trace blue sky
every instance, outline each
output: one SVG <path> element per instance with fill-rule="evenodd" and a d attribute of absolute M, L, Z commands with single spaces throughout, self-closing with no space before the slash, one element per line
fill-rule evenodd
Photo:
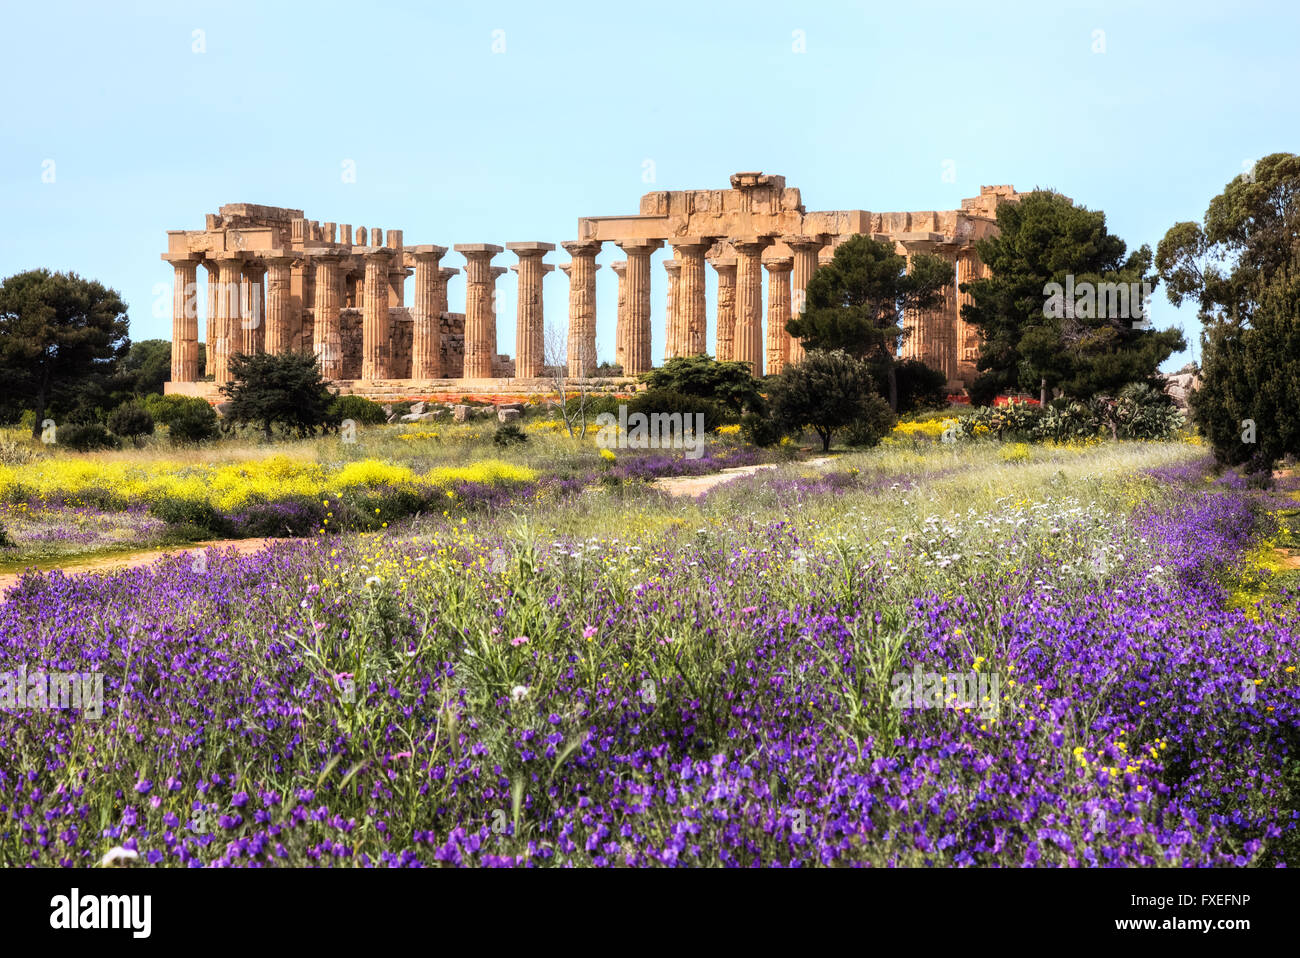
<path fill-rule="evenodd" d="M 657 2 L 653 4 L 558 2 L 225 3 L 7 3 L 0 15 L 0 49 L 7 73 L 0 97 L 0 277 L 38 266 L 79 272 L 118 288 L 130 306 L 132 339 L 170 336 L 171 269 L 159 259 L 167 229 L 196 228 L 223 203 L 246 202 L 300 208 L 312 219 L 402 229 L 408 244 L 575 240 L 578 216 L 636 213 L 640 194 L 657 189 L 724 188 L 732 172 L 755 169 L 784 175 L 810 209 L 952 209 L 985 184 L 1051 187 L 1107 214 L 1109 227 L 1132 246 L 1155 244 L 1173 222 L 1201 218 L 1209 199 L 1257 156 L 1298 149 L 1300 7 L 1286 3 L 1049 3 Z M 598 274 L 599 354 L 612 359 L 616 276 L 606 268 Z M 515 293 L 512 273 L 498 283 L 499 346 L 513 353 Z M 1153 305 L 1153 323 L 1196 332 L 1194 312 L 1173 309 L 1160 290 Z M 547 321 L 565 319 L 568 285 L 558 270 L 546 279 Z M 653 273 L 655 359 L 662 353 L 665 275 L 656 263 Z M 449 288 L 452 310 L 463 309 L 464 274 Z M 343 182 L 343 161 L 355 162 L 356 182 Z M 608 244 L 599 262 L 623 258 Z"/>

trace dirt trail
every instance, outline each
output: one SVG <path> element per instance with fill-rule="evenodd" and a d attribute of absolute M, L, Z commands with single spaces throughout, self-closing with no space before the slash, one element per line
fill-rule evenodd
<path fill-rule="evenodd" d="M 759 471 L 777 468 L 777 464 L 760 464 L 724 469 L 717 473 L 694 476 L 668 477 L 655 480 L 653 485 L 673 496 L 699 496 L 718 486 L 745 475 L 751 475 Z M 834 457 L 820 457 L 804 461 L 803 465 L 819 467 L 831 462 Z"/>
<path fill-rule="evenodd" d="M 41 567 L 41 571 L 52 571 L 56 569 L 70 575 L 118 570 L 149 565 L 163 557 L 209 549 L 232 550 L 240 554 L 255 552 L 274 542 L 302 541 L 290 539 L 251 538 L 202 541 L 186 546 L 119 554 L 71 562 L 67 564 Z M 21 572 L 0 574 L 0 594 L 8 591 L 21 577 Z"/>

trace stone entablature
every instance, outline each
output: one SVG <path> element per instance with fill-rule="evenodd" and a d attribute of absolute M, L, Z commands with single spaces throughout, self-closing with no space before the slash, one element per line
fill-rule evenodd
<path fill-rule="evenodd" d="M 311 350 L 329 380 L 369 382 L 511 379 L 518 363 L 497 352 L 496 282 L 508 270 L 492 261 L 507 250 L 517 257 L 518 311 L 516 319 L 520 374 L 532 381 L 544 367 L 543 279 L 555 266 L 542 261 L 557 245 L 544 242 L 455 244 L 454 251 L 465 259 L 467 286 L 464 312 L 450 313 L 446 282 L 460 270 L 439 265 L 447 246 L 405 246 L 402 231 L 307 220 L 302 210 L 240 203 L 223 205 L 199 230 L 169 230 L 165 259 L 174 267 L 173 384 L 229 380 L 229 357 L 238 352 Z M 732 175 L 730 189 L 650 192 L 641 198 L 638 215 L 580 217 L 577 240 L 560 244 L 571 260 L 560 266 L 570 285 L 567 347 L 569 376 L 595 375 L 597 257 L 609 242 L 626 256 L 612 266 L 619 287 L 615 357 L 629 377 L 651 369 L 652 254 L 666 245 L 672 251 L 663 276 L 669 298 L 666 356 L 698 354 L 709 349 L 705 263 L 718 274 L 714 350 L 718 358 L 747 361 L 760 376 L 801 358 L 802 350 L 783 325 L 801 312 L 808 278 L 849 236 L 866 235 L 894 243 L 899 254 L 934 253 L 953 262 L 953 282 L 939 309 L 906 317 L 899 356 L 918 358 L 945 373 L 955 390 L 973 381 L 979 336 L 960 319 L 958 286 L 985 273 L 972 244 L 996 231 L 996 205 L 1020 199 L 1012 186 L 986 186 L 957 210 L 898 212 L 855 210 L 809 211 L 783 177 L 746 171 Z M 203 300 L 207 367 L 198 369 L 199 299 Z M 404 282 L 413 275 L 416 289 L 408 305 Z M 208 283 L 197 280 L 202 265 Z"/>

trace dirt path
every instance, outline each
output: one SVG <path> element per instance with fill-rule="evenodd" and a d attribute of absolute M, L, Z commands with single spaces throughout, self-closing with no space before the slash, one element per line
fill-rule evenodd
<path fill-rule="evenodd" d="M 164 557 L 210 549 L 231 550 L 239 554 L 255 552 L 274 542 L 290 542 L 302 540 L 286 539 L 252 538 L 202 541 L 187 546 L 120 554 L 71 562 L 67 564 L 41 567 L 41 571 L 52 571 L 56 569 L 70 575 L 118 570 L 149 565 Z M 16 583 L 22 572 L 0 574 L 0 595 Z"/>
<path fill-rule="evenodd" d="M 699 496 L 718 486 L 745 475 L 751 475 L 760 471 L 778 468 L 776 464 L 758 464 L 724 469 L 717 473 L 694 476 L 668 477 L 655 480 L 652 485 L 667 492 L 674 497 L 683 496 Z M 803 465 L 819 467 L 831 462 L 834 457 L 820 457 L 804 461 Z"/>

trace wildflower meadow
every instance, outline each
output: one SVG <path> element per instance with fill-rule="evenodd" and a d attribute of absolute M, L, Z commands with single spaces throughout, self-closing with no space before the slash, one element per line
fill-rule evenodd
<path fill-rule="evenodd" d="M 1192 441 L 1010 442 L 905 423 L 876 447 L 821 457 L 747 447 L 734 431 L 711 437 L 704 457 L 603 450 L 554 428 L 532 427 L 533 442 L 500 451 L 467 428 L 367 427 L 354 448 L 332 439 L 224 449 L 204 463 L 146 450 L 44 458 L 0 469 L 13 566 L 50 554 L 53 527 L 84 552 L 191 539 L 153 563 L 103 572 L 30 568 L 15 575 L 0 612 L 0 691 L 9 693 L 0 730 L 0 864 L 94 866 L 111 852 L 151 866 L 1108 866 L 1279 866 L 1300 858 L 1297 598 L 1289 560 L 1297 503 L 1286 478 L 1264 493 L 1213 467 L 1203 447 Z M 38 663 L 49 672 L 102 675 L 101 715 L 43 700 L 15 705 L 18 671 Z M 246 555 L 201 543 L 195 521 L 235 534 L 253 511 L 281 515 L 280 539 Z M 675 495 L 671 483 L 741 468 L 700 494 Z"/>

